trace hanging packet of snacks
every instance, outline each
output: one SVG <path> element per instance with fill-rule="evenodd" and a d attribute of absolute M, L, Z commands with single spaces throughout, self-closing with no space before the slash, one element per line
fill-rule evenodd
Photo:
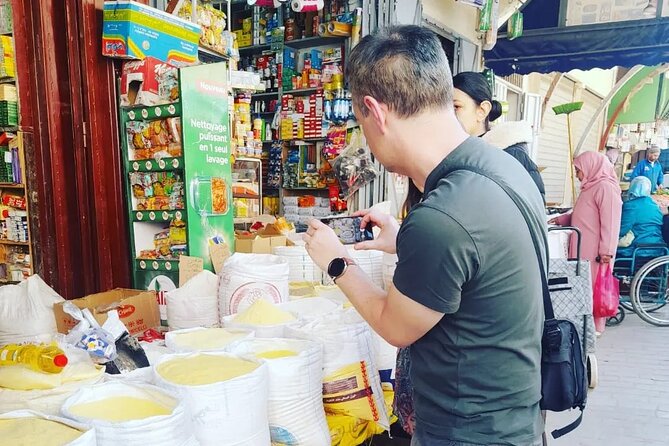
<path fill-rule="evenodd" d="M 362 187 L 371 182 L 378 176 L 378 172 L 374 165 L 370 152 L 364 141 L 361 131 L 359 129 L 353 131 L 350 141 L 348 145 L 335 160 L 331 162 L 335 175 L 339 181 L 341 192 L 341 196 L 346 199 Z"/>
<path fill-rule="evenodd" d="M 508 30 L 507 37 L 509 40 L 513 40 L 523 35 L 524 25 L 524 20 L 523 15 L 520 11 L 516 11 L 511 17 L 508 22 Z"/>

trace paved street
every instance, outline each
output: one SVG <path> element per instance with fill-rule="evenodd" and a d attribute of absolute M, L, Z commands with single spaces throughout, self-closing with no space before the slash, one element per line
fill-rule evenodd
<path fill-rule="evenodd" d="M 617 327 L 609 327 L 596 346 L 599 369 L 599 386 L 590 393 L 583 423 L 577 430 L 558 440 L 549 441 L 550 446 L 669 446 L 669 328 L 658 328 L 645 323 L 633 314 L 628 313 L 622 324 Z M 548 431 L 563 426 L 573 419 L 574 414 L 549 414 Z"/>
<path fill-rule="evenodd" d="M 617 327 L 609 327 L 603 337 L 598 340 L 597 355 L 599 367 L 599 386 L 590 393 L 583 423 L 577 430 L 558 440 L 549 440 L 550 446 L 669 446 L 669 328 L 658 328 L 645 323 L 633 314 L 628 313 L 623 323 Z M 564 426 L 573 420 L 577 412 L 556 414 L 550 412 L 548 420 L 548 431 Z M 403 446 L 409 443 L 400 439 L 390 440 L 377 439 L 373 445 L 384 445 Z"/>

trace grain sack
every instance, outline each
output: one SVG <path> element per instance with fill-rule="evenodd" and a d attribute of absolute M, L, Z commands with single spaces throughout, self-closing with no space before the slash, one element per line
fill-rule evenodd
<path fill-rule="evenodd" d="M 84 424 L 89 424 L 95 427 L 98 446 L 196 446 L 197 444 L 185 413 L 184 406 L 177 397 L 162 389 L 149 385 L 141 385 L 122 382 L 108 382 L 80 390 L 67 400 L 61 410 L 64 416 Z"/>
<path fill-rule="evenodd" d="M 282 310 L 276 305 L 262 299 L 254 302 L 251 306 L 239 313 L 224 317 L 222 321 L 223 326 L 230 329 L 252 330 L 257 338 L 265 338 L 284 337 L 286 327 L 297 322 L 297 318 L 292 313 Z"/>
<path fill-rule="evenodd" d="M 324 412 L 322 398 L 322 346 L 316 342 L 291 339 L 252 339 L 240 342 L 232 348 L 233 352 L 243 356 L 253 356 L 266 360 L 269 372 L 269 421 L 272 444 L 303 446 L 330 446 L 330 435 Z"/>
<path fill-rule="evenodd" d="M 331 313 L 319 320 L 308 322 L 296 327 L 287 327 L 287 332 L 290 337 L 319 341 L 323 346 L 324 361 L 323 400 L 326 413 L 347 415 L 364 420 L 373 421 L 387 429 L 390 427 L 380 380 L 375 361 L 374 342 L 371 329 L 353 310 L 344 310 L 336 313 Z"/>
<path fill-rule="evenodd" d="M 341 306 L 329 299 L 322 297 L 307 297 L 293 300 L 288 302 L 279 304 L 278 307 L 283 310 L 288 311 L 294 314 L 301 320 L 309 320 L 318 318 L 334 311 L 338 310 Z"/>
<path fill-rule="evenodd" d="M 202 446 L 268 446 L 270 442 L 268 415 L 268 370 L 266 364 L 253 360 L 249 360 L 225 353 L 192 353 L 188 354 L 166 356 L 154 368 L 155 382 L 161 387 L 176 393 L 184 403 L 197 439 Z"/>
<path fill-rule="evenodd" d="M 285 259 L 277 256 L 266 254 L 252 254 L 236 253 L 225 262 L 221 270 L 218 295 L 219 299 L 219 308 L 221 317 L 241 312 L 257 300 L 263 299 L 274 304 L 287 301 L 289 293 L 288 289 L 289 265 Z"/>
<path fill-rule="evenodd" d="M 220 320 L 219 315 L 217 291 L 218 287 L 218 276 L 209 271 L 204 270 L 189 280 L 181 287 L 166 294 L 167 318 L 170 330 L 176 330 L 197 327 L 214 327 L 218 325 Z"/>
<path fill-rule="evenodd" d="M 56 323 L 53 310 L 53 305 L 64 300 L 38 276 L 34 275 L 17 285 L 7 285 L 0 287 L 0 345 L 15 343 L 36 342 L 49 342 L 57 332 Z"/>
<path fill-rule="evenodd" d="M 2 444 L 16 446 L 96 446 L 95 430 L 88 426 L 59 417 L 42 414 L 34 411 L 25 410 L 0 414 L 0 438 Z"/>
<path fill-rule="evenodd" d="M 21 410 L 32 410 L 49 415 L 59 415 L 64 402 L 75 393 L 81 389 L 102 381 L 103 377 L 101 372 L 100 377 L 89 380 L 67 383 L 55 388 L 46 390 L 29 390 L 25 391 L 21 390 L 0 389 L 0 413 Z"/>
<path fill-rule="evenodd" d="M 240 341 L 244 339 L 253 337 L 253 332 L 249 330 L 237 329 L 213 328 L 191 328 L 193 329 L 180 330 L 166 333 L 165 338 L 166 347 L 173 353 L 183 353 L 207 351 L 220 351 L 225 350 L 232 344 Z"/>

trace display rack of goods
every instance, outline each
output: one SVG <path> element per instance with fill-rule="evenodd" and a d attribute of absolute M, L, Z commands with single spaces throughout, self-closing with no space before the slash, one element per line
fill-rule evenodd
<path fill-rule="evenodd" d="M 179 98 L 178 102 L 147 106 L 121 107 L 120 114 L 122 127 L 125 131 L 122 139 L 126 179 L 128 219 L 131 239 L 131 254 L 135 288 L 170 290 L 178 285 L 180 257 L 186 255 L 203 258 L 205 269 L 212 269 L 210 246 L 224 244 L 232 248 L 234 241 L 232 181 L 230 150 L 228 100 L 228 86 L 225 81 L 228 68 L 226 62 L 182 68 L 166 77 L 164 69 L 143 71 L 145 85 L 171 84 L 173 79 L 178 79 L 178 91 L 174 92 L 169 88 L 169 96 L 158 94 L 161 103 L 166 98 Z M 159 82 L 149 76 L 160 77 Z"/>
<path fill-rule="evenodd" d="M 28 202 L 24 183 L 25 173 L 25 160 L 23 152 L 23 134 L 20 132 L 16 134 L 3 133 L 0 139 L 0 155 L 3 161 L 0 165 L 0 283 L 18 282 L 23 280 L 33 274 L 31 237 L 29 223 Z"/>

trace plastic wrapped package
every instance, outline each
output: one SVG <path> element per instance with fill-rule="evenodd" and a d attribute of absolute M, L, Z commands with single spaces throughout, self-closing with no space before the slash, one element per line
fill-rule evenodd
<path fill-rule="evenodd" d="M 205 270 L 189 280 L 181 287 L 166 294 L 168 324 L 171 330 L 177 330 L 198 327 L 215 327 L 220 323 L 217 292 L 218 288 L 218 277 L 211 272 Z"/>
<path fill-rule="evenodd" d="M 48 342 L 57 332 L 56 323 L 53 311 L 53 305 L 65 300 L 48 286 L 39 276 L 34 275 L 18 285 L 8 285 L 0 287 L 0 345 L 15 343 L 36 342 Z"/>
<path fill-rule="evenodd" d="M 374 180 L 378 175 L 378 171 L 375 166 L 368 148 L 364 143 L 361 132 L 354 131 L 351 137 L 350 143 L 332 163 L 332 167 L 339 182 L 342 198 L 348 198 L 359 189 Z"/>

